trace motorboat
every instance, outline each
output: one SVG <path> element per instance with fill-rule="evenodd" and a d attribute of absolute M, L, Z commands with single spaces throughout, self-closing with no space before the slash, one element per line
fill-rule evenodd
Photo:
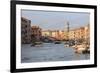
<path fill-rule="evenodd" d="M 42 44 L 42 42 L 35 42 L 30 45 L 32 46 L 41 46 Z"/>
<path fill-rule="evenodd" d="M 90 52 L 89 47 L 86 46 L 88 45 L 82 44 L 80 45 L 74 45 L 73 48 L 75 49 L 75 53 L 84 53 L 82 54 L 89 53 Z"/>
<path fill-rule="evenodd" d="M 53 43 L 57 44 L 61 44 L 61 42 L 60 41 L 56 41 Z"/>

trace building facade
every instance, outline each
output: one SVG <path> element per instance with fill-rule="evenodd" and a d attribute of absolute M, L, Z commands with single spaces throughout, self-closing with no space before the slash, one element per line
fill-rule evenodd
<path fill-rule="evenodd" d="M 23 17 L 21 17 L 21 42 L 22 44 L 26 44 L 31 43 L 31 21 Z"/>
<path fill-rule="evenodd" d="M 51 37 L 53 37 L 59 40 L 84 40 L 88 38 L 89 40 L 90 36 L 89 38 L 90 34 L 89 26 L 83 26 L 85 27 L 81 27 L 73 29 L 68 32 L 65 30 L 48 30 L 42 31 L 42 36 Z"/>
<path fill-rule="evenodd" d="M 60 30 L 44 30 L 46 31 L 42 31 L 42 36 L 47 37 L 52 37 L 58 40 L 66 40 L 67 39 L 65 33 L 67 32 Z"/>
<path fill-rule="evenodd" d="M 31 34 L 32 40 L 40 41 L 42 36 L 42 29 L 38 26 L 33 26 L 31 27 L 32 31 L 32 36 Z"/>
<path fill-rule="evenodd" d="M 88 24 L 87 26 L 81 27 L 80 28 L 77 28 L 69 31 L 69 40 L 76 40 L 80 42 L 87 42 L 87 40 L 90 40 L 90 28 Z M 89 41 L 88 42 L 89 42 Z"/>
<path fill-rule="evenodd" d="M 52 35 L 52 31 L 50 30 L 46 30 L 42 31 L 42 36 L 47 37 L 53 36 Z"/>
<path fill-rule="evenodd" d="M 90 44 L 90 25 L 88 24 L 85 28 L 85 37 L 84 37 L 88 44 Z"/>

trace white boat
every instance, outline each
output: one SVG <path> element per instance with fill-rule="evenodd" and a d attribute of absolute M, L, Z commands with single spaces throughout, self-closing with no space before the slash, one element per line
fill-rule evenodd
<path fill-rule="evenodd" d="M 89 53 L 89 49 L 86 48 L 88 47 L 84 44 L 80 45 L 76 45 L 72 47 L 75 48 L 75 52 L 78 53 Z"/>
<path fill-rule="evenodd" d="M 69 45 L 67 44 L 63 45 L 66 47 L 69 47 Z"/>

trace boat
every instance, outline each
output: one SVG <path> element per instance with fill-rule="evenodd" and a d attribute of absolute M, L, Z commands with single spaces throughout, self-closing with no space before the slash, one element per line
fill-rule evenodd
<path fill-rule="evenodd" d="M 83 54 L 87 54 L 90 53 L 90 49 L 88 44 L 86 47 L 86 48 L 87 49 L 82 52 Z"/>
<path fill-rule="evenodd" d="M 57 44 L 61 44 L 61 42 L 60 41 L 56 41 L 53 43 Z"/>
<path fill-rule="evenodd" d="M 75 53 L 82 53 L 83 54 L 90 53 L 90 49 L 86 46 L 88 45 L 82 44 L 80 45 L 76 45 L 72 47 L 75 49 Z"/>
<path fill-rule="evenodd" d="M 68 41 L 64 43 L 65 45 L 65 47 L 71 47 L 75 45 L 75 42 L 70 40 L 71 41 Z"/>
<path fill-rule="evenodd" d="M 35 42 L 30 45 L 32 46 L 41 46 L 42 44 L 42 42 Z"/>

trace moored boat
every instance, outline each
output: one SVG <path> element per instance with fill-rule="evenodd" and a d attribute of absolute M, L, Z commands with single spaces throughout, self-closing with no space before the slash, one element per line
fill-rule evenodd
<path fill-rule="evenodd" d="M 90 53 L 90 51 L 88 47 L 87 46 L 87 45 L 82 44 L 80 45 L 76 45 L 72 47 L 75 49 L 75 53 L 84 53 L 82 54 Z"/>
<path fill-rule="evenodd" d="M 32 46 L 41 46 L 42 44 L 42 42 L 35 42 L 30 45 Z"/>

